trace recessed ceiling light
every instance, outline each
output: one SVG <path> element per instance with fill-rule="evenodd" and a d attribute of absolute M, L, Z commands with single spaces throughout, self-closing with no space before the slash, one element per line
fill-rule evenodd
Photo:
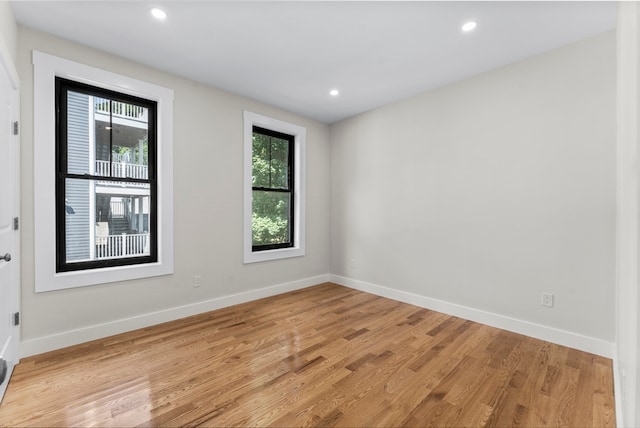
<path fill-rule="evenodd" d="M 333 90 L 330 90 L 329 94 L 334 97 L 338 96 L 339 94 L 339 90 L 335 89 L 331 89 Z"/>
<path fill-rule="evenodd" d="M 161 9 L 157 8 L 152 8 L 151 11 L 152 16 L 157 19 L 160 20 L 165 20 L 167 17 L 167 15 L 165 11 Z"/>
<path fill-rule="evenodd" d="M 461 28 L 463 32 L 469 32 L 474 30 L 477 26 L 477 22 L 475 21 L 469 21 L 465 23 L 464 23 L 462 27 Z"/>

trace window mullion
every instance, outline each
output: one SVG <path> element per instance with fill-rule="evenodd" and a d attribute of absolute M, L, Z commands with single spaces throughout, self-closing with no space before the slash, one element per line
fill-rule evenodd
<path fill-rule="evenodd" d="M 113 100 L 109 99 L 109 177 L 113 177 Z"/>
<path fill-rule="evenodd" d="M 96 175 L 88 174 L 78 174 L 68 173 L 66 174 L 62 173 L 61 175 L 65 178 L 77 179 L 81 179 L 101 181 L 108 181 L 128 183 L 137 183 L 150 184 L 156 181 L 149 179 L 141 179 L 126 177 L 108 177 Z"/>
<path fill-rule="evenodd" d="M 272 161 L 272 144 L 273 140 L 270 136 L 268 139 L 269 143 L 268 143 L 269 163 L 269 188 L 273 188 L 272 179 L 272 168 L 273 170 Z"/>
<path fill-rule="evenodd" d="M 295 160 L 295 147 L 294 140 L 292 137 L 288 142 L 288 163 L 287 167 L 288 179 L 288 189 L 290 193 L 289 206 L 289 214 L 290 218 L 289 227 L 289 238 L 292 243 L 294 240 L 295 220 L 295 201 L 294 186 Z"/>
<path fill-rule="evenodd" d="M 288 189 L 282 189 L 266 187 L 252 187 L 252 190 L 257 191 L 261 191 L 279 193 L 292 193 L 292 191 Z"/>

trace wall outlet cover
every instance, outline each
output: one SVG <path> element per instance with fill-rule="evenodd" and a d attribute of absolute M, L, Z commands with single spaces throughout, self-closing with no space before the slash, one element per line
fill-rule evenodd
<path fill-rule="evenodd" d="M 545 292 L 541 293 L 541 305 L 544 306 L 549 307 L 553 307 L 554 305 L 554 295 L 550 293 L 546 293 Z"/>

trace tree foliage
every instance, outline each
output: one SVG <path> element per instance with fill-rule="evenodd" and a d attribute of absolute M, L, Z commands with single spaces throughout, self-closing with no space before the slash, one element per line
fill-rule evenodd
<path fill-rule="evenodd" d="M 142 142 L 142 152 L 141 154 L 138 146 L 128 147 L 130 146 L 125 146 L 113 145 L 113 153 L 123 156 L 127 153 L 129 153 L 129 162 L 135 164 L 148 165 L 148 135 L 145 136 Z M 140 157 L 142 154 L 142 162 L 140 162 Z"/>

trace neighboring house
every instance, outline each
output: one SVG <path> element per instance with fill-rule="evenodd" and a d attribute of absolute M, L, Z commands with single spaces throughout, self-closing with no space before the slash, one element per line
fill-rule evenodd
<path fill-rule="evenodd" d="M 71 180 L 67 183 L 66 196 L 67 260 L 71 262 L 136 256 L 149 254 L 149 184 L 112 181 L 79 180 Z M 115 178 L 148 178 L 147 147 L 148 118 L 146 108 L 73 92 L 68 95 L 68 168 L 94 175 Z"/>

